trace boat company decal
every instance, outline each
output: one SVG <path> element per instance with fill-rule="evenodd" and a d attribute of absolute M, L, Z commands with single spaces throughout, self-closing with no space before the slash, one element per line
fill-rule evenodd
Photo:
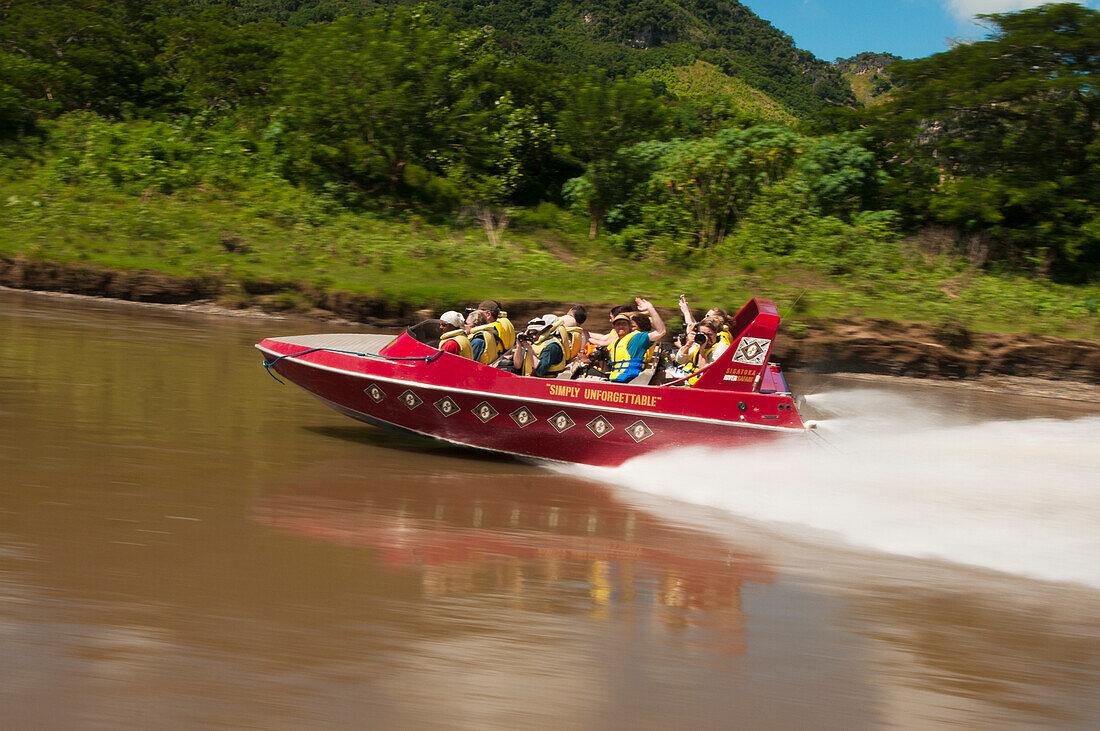
<path fill-rule="evenodd" d="M 653 435 L 653 431 L 641 420 L 639 420 L 627 427 L 627 432 L 637 444 Z"/>
<path fill-rule="evenodd" d="M 527 426 L 537 420 L 531 412 L 525 405 L 514 411 L 510 414 L 511 418 L 522 428 Z"/>
<path fill-rule="evenodd" d="M 380 403 L 385 397 L 385 392 L 376 384 L 372 384 L 364 391 L 375 403 Z"/>
<path fill-rule="evenodd" d="M 460 410 L 457 404 L 448 395 L 433 403 L 444 417 L 448 417 L 456 413 Z"/>
<path fill-rule="evenodd" d="M 500 413 L 486 401 L 483 401 L 473 409 L 476 416 L 485 424 Z"/>
<path fill-rule="evenodd" d="M 399 397 L 411 411 L 423 403 L 423 400 L 412 391 L 410 390 L 406 390 Z"/>
<path fill-rule="evenodd" d="M 565 411 L 559 411 L 550 418 L 550 423 L 559 434 L 575 426 L 575 422 L 568 416 Z"/>
<path fill-rule="evenodd" d="M 742 337 L 733 358 L 734 362 L 744 363 L 758 366 L 763 364 L 772 340 L 762 338 Z"/>
<path fill-rule="evenodd" d="M 742 367 L 735 367 L 733 368 L 727 368 L 723 377 L 723 381 L 732 381 L 736 382 L 741 381 L 750 382 L 754 380 L 758 369 Z"/>
<path fill-rule="evenodd" d="M 588 400 L 609 403 L 654 407 L 658 405 L 662 397 L 658 395 L 618 391 L 577 385 L 571 385 L 550 383 L 548 387 L 551 396 L 565 396 L 573 398 L 583 398 Z"/>
<path fill-rule="evenodd" d="M 604 416 L 600 415 L 587 424 L 588 429 L 598 438 L 601 438 L 612 431 L 614 427 Z"/>

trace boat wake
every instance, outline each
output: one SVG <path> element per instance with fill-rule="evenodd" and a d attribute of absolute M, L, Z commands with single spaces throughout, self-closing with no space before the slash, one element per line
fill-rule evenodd
<path fill-rule="evenodd" d="M 829 416 L 819 425 L 820 439 L 800 439 L 734 451 L 688 449 L 641 457 L 616 468 L 568 467 L 586 478 L 719 509 L 775 527 L 781 533 L 804 540 L 835 542 L 899 555 L 943 560 L 1042 579 L 1100 586 L 1100 417 L 1066 420 L 1038 419 L 944 426 L 943 416 L 896 395 L 878 390 L 823 393 L 808 398 L 808 406 Z M 868 413 L 889 414 L 888 418 L 868 419 Z"/>

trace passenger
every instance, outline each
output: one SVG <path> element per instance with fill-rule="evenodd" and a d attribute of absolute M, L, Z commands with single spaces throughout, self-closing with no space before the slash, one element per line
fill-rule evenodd
<path fill-rule="evenodd" d="M 571 307 L 564 318 L 566 330 L 569 334 L 570 360 L 574 359 L 587 348 L 588 334 L 582 327 L 587 319 L 586 309 L 578 304 Z"/>
<path fill-rule="evenodd" d="M 465 323 L 465 332 L 469 336 L 476 330 L 489 324 L 488 313 L 482 310 L 475 309 L 468 313 Z M 478 354 L 484 350 L 484 340 L 481 338 L 470 337 L 471 343 L 472 355 L 474 360 L 478 360 Z"/>
<path fill-rule="evenodd" d="M 589 333 L 588 338 L 589 342 L 595 346 L 599 346 L 610 347 L 618 336 L 613 324 L 615 319 L 618 315 L 626 313 L 628 314 L 634 310 L 634 306 L 628 305 L 620 305 L 612 308 L 609 315 L 609 319 L 612 323 L 612 329 L 608 334 Z"/>
<path fill-rule="evenodd" d="M 469 329 L 473 358 L 484 364 L 491 364 L 495 361 L 506 351 L 513 347 L 515 343 L 515 327 L 507 317 L 507 313 L 501 310 L 500 303 L 494 300 L 486 300 L 480 303 L 476 311 L 484 312 L 486 316 L 485 323 Z"/>
<path fill-rule="evenodd" d="M 725 343 L 727 347 L 732 345 L 732 335 L 729 326 L 730 319 L 728 314 L 725 310 L 716 307 L 708 310 L 704 316 L 704 319 L 710 317 L 717 317 L 721 320 L 722 327 L 719 333 L 720 340 Z M 685 294 L 681 294 L 679 300 L 680 309 L 684 316 L 685 328 L 686 329 L 690 340 L 696 330 L 696 321 L 690 310 Z"/>
<path fill-rule="evenodd" d="M 513 367 L 517 373 L 539 377 L 553 378 L 564 370 L 570 359 L 568 355 L 569 334 L 565 326 L 565 318 L 560 318 L 555 315 L 548 315 L 543 318 L 536 318 L 530 321 L 524 334 L 518 338 L 513 355 Z"/>
<path fill-rule="evenodd" d="M 714 317 L 721 321 L 723 327 L 719 334 L 720 340 L 725 343 L 728 347 L 732 346 L 732 332 L 730 328 L 731 320 L 727 312 L 723 309 L 715 307 L 707 311 L 704 319 L 708 317 Z"/>
<path fill-rule="evenodd" d="M 645 359 L 647 351 L 666 334 L 665 326 L 655 307 L 648 300 L 636 298 L 637 309 L 648 316 L 655 329 L 645 332 L 633 330 L 631 316 L 623 312 L 613 317 L 613 326 L 616 336 L 611 346 L 611 371 L 610 380 L 614 382 L 627 382 L 637 376 L 645 367 Z"/>
<path fill-rule="evenodd" d="M 437 319 L 433 318 L 422 321 L 412 326 L 407 329 L 408 334 L 418 341 L 436 348 L 440 347 L 441 336 L 445 333 L 457 328 L 463 327 L 463 319 L 461 314 L 455 311 L 448 311 Z"/>
<path fill-rule="evenodd" d="M 567 352 L 570 362 L 584 350 L 588 340 L 588 335 L 581 326 L 587 319 L 586 309 L 581 305 L 577 304 L 570 307 L 567 313 L 560 318 L 568 334 L 567 340 L 569 347 Z M 547 324 L 553 324 L 559 319 L 557 315 L 548 314 L 543 317 Z"/>
<path fill-rule="evenodd" d="M 440 338 L 440 350 L 469 359 L 473 359 L 471 342 L 465 330 L 465 322 L 463 316 L 456 311 L 448 311 L 440 317 L 443 334 Z"/>
<path fill-rule="evenodd" d="M 546 326 L 545 318 L 537 317 L 528 321 L 523 334 L 517 335 L 515 346 L 504 353 L 495 365 L 496 368 L 513 373 L 522 373 L 522 361 L 516 364 L 515 354 L 520 348 L 524 342 L 533 342 Z"/>
<path fill-rule="evenodd" d="M 695 373 L 708 364 L 714 362 L 729 346 L 722 340 L 720 335 L 722 326 L 721 320 L 715 317 L 707 317 L 698 323 L 695 330 L 698 336 L 702 336 L 703 342 L 699 343 L 693 338 L 686 338 L 684 343 L 677 351 L 675 357 L 676 363 L 680 365 L 684 373 Z M 694 384 L 698 379 L 698 375 L 688 377 L 688 384 Z"/>
<path fill-rule="evenodd" d="M 632 331 L 649 333 L 652 329 L 652 324 L 650 319 L 647 315 L 640 313 L 634 313 L 630 315 L 631 319 Z M 651 344 L 645 355 L 645 368 L 652 366 L 654 362 L 654 356 L 655 344 Z"/>

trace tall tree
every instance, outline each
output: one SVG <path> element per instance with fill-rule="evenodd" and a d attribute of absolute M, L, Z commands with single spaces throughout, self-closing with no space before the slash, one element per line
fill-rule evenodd
<path fill-rule="evenodd" d="M 890 67 L 900 86 L 893 101 L 874 112 L 877 128 L 900 179 L 913 181 L 913 191 L 924 199 L 925 214 L 958 227 L 963 235 L 975 237 L 1037 262 L 1042 269 L 1060 268 L 1062 273 L 1100 258 L 1100 241 L 1097 236 L 1100 201 L 1100 13 L 1071 2 L 1012 13 L 980 16 L 991 26 L 989 38 L 919 60 L 898 62 Z M 931 195 L 920 193 L 931 182 Z"/>
<path fill-rule="evenodd" d="M 295 148 L 302 172 L 345 183 L 371 194 L 392 194 L 422 183 L 426 176 L 441 175 L 454 160 L 469 157 L 476 146 L 488 144 L 483 133 L 499 91 L 492 76 L 499 62 L 489 48 L 487 31 L 455 31 L 420 9 L 375 14 L 366 18 L 345 17 L 329 25 L 310 27 L 288 46 L 281 65 L 288 122 L 295 135 Z"/>
<path fill-rule="evenodd" d="M 40 112 L 85 109 L 108 115 L 117 115 L 146 105 L 159 98 L 161 90 L 155 80 L 159 72 L 155 64 L 156 40 L 150 31 L 152 16 L 161 3 L 132 0 L 58 0 L 44 4 L 33 0 L 8 0 L 0 5 L 0 52 L 10 59 L 0 67 L 0 84 L 18 90 L 27 100 L 26 105 Z M 32 65 L 39 70 L 29 78 L 23 72 Z"/>
<path fill-rule="evenodd" d="M 576 77 L 567 84 L 566 98 L 558 119 L 557 134 L 564 147 L 565 154 L 585 168 L 583 186 L 590 218 L 590 236 L 595 238 L 609 209 L 622 196 L 615 183 L 616 177 L 612 171 L 616 151 L 647 139 L 667 138 L 671 131 L 671 116 L 647 86 L 634 81 L 610 78 L 598 71 L 590 71 Z"/>
<path fill-rule="evenodd" d="M 207 11 L 196 16 L 179 16 L 162 19 L 158 26 L 163 36 L 162 48 L 159 58 L 166 68 L 166 73 L 179 87 L 185 103 L 194 111 L 222 111 L 265 99 L 272 91 L 283 33 L 282 27 L 269 20 L 239 26 L 231 21 L 227 13 L 220 9 Z"/>

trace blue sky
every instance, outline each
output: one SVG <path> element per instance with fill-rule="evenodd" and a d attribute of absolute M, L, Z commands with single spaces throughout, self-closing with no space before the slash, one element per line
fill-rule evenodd
<path fill-rule="evenodd" d="M 1040 5 L 1044 0 L 739 0 L 756 14 L 792 37 L 796 46 L 830 62 L 839 57 L 849 57 L 863 51 L 888 52 L 907 58 L 921 57 L 949 49 L 949 39 L 982 39 L 987 31 L 971 22 L 975 13 L 1007 12 Z M 1100 7 L 1100 0 L 1084 0 L 1081 4 L 1095 9 Z"/>

